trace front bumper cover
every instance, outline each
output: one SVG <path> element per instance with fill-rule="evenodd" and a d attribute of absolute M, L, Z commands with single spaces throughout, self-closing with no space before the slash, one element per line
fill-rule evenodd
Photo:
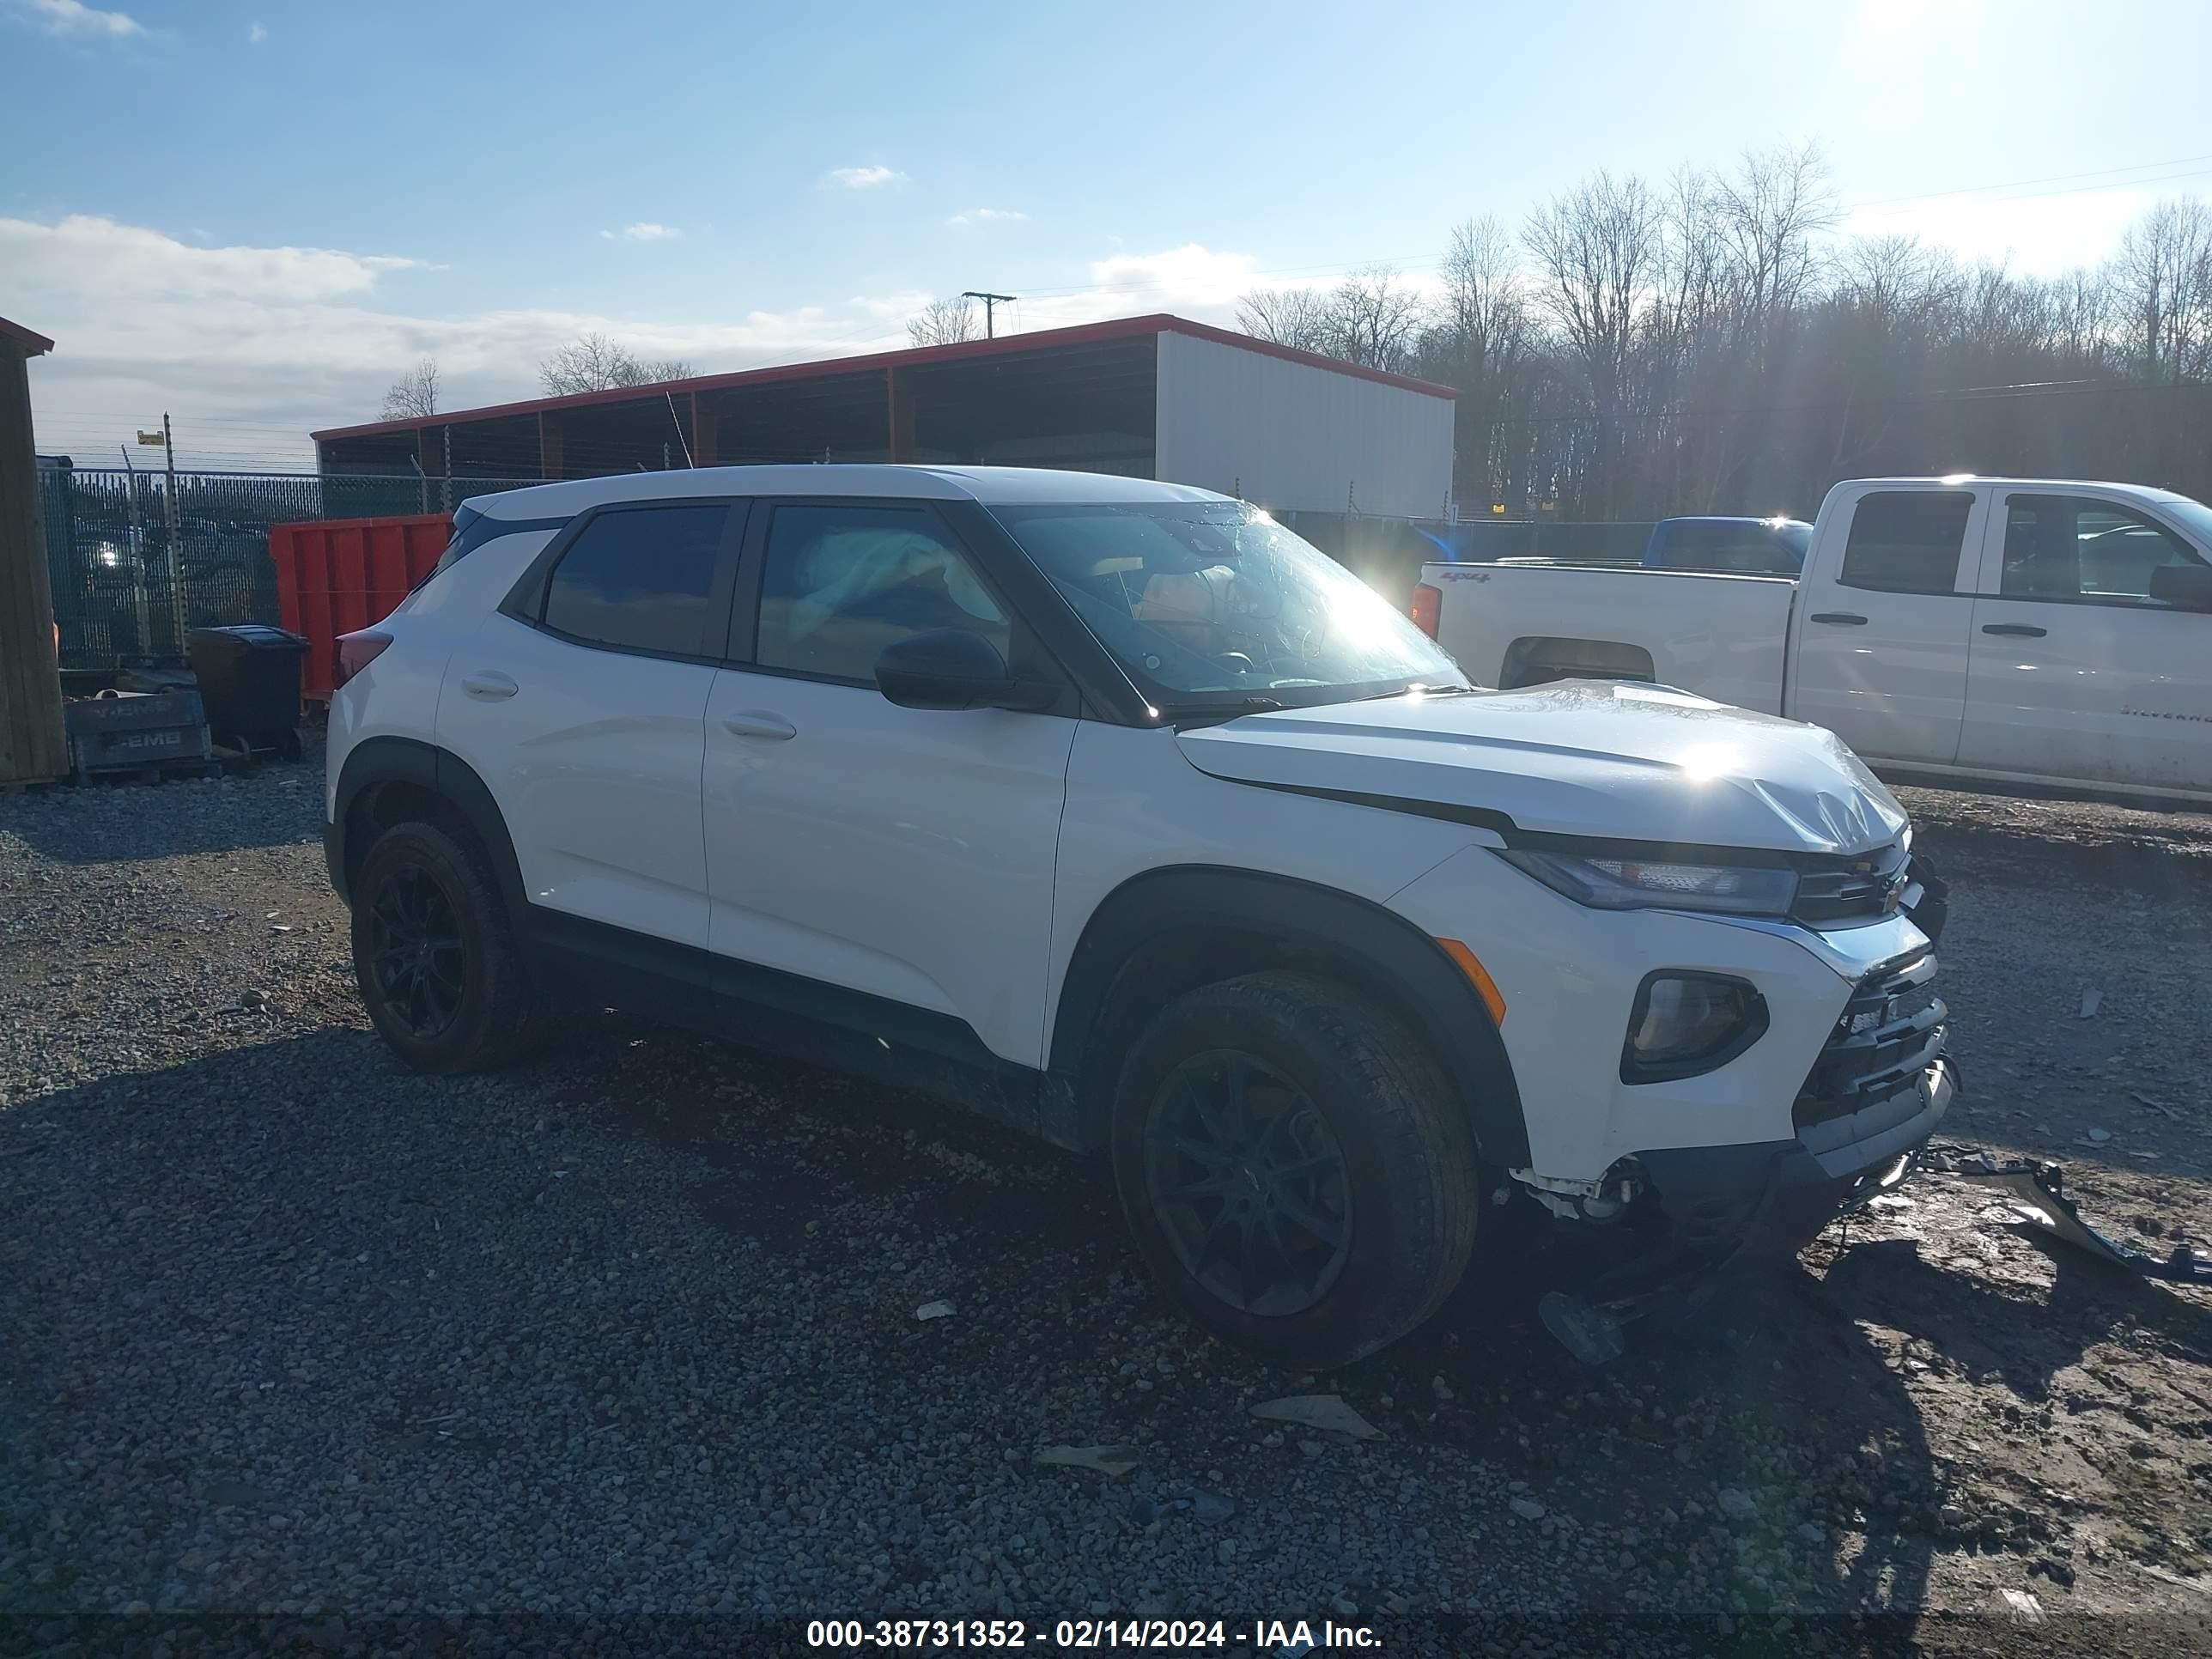
<path fill-rule="evenodd" d="M 1958 1092 L 1956 1066 L 1940 1048 L 1905 1087 L 1846 1115 L 1811 1124 L 1790 1140 L 1727 1146 L 1656 1149 L 1636 1158 L 1645 1183 L 1635 1218 L 1662 1225 L 1671 1243 L 1717 1261 L 1746 1253 L 1795 1253 L 1869 1190 L 1903 1170 L 1935 1131 Z"/>

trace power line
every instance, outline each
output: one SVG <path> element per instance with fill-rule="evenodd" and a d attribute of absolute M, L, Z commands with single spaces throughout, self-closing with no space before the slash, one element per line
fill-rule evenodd
<path fill-rule="evenodd" d="M 1916 195 L 1848 204 L 1844 211 L 1856 211 L 1863 209 L 1947 198 L 1953 196 L 2027 187 L 2040 184 L 2069 182 L 2082 179 L 2105 177 L 2115 173 L 2175 167 L 2212 161 L 2212 152 L 2191 156 L 2067 174 L 2047 175 L 2027 179 L 1922 193 Z M 2126 184 L 2146 181 L 2118 180 L 2111 185 L 2094 185 L 2088 188 L 2115 188 Z"/>

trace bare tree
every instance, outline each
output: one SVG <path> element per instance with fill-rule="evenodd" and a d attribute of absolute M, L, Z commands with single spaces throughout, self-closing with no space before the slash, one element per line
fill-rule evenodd
<path fill-rule="evenodd" d="M 1720 231 L 1731 258 L 1743 333 L 1754 340 L 1762 339 L 1773 316 L 1796 306 L 1808 292 L 1820 268 L 1815 237 L 1833 227 L 1840 214 L 1826 163 L 1815 144 L 1747 155 L 1735 176 L 1714 181 L 1714 206 Z"/>
<path fill-rule="evenodd" d="M 1486 216 L 1454 227 L 1439 270 L 1443 285 L 1419 352 L 1419 371 L 1461 390 L 1455 420 L 1454 489 L 1462 498 L 1491 500 L 1525 498 L 1528 400 L 1538 376 L 1534 358 L 1541 343 L 1514 240 L 1496 218 Z"/>
<path fill-rule="evenodd" d="M 2212 211 L 2194 198 L 2161 202 L 2125 233 L 2111 274 L 2114 303 L 2121 319 L 2124 350 L 2148 380 L 2176 381 L 2212 370 Z"/>
<path fill-rule="evenodd" d="M 1237 303 L 1237 319 L 1243 331 L 1253 337 L 1299 349 L 1326 353 L 1333 350 L 1334 337 L 1329 303 L 1314 290 L 1303 288 L 1258 289 L 1243 295 Z"/>
<path fill-rule="evenodd" d="M 2076 368 L 2105 359 L 2114 307 L 2109 276 L 2103 270 L 2079 268 L 2057 279 L 2052 286 L 2057 343 L 2067 364 Z"/>
<path fill-rule="evenodd" d="M 435 358 L 426 356 L 388 388 L 381 404 L 381 419 L 391 420 L 428 416 L 437 412 L 440 392 L 440 370 Z"/>
<path fill-rule="evenodd" d="M 1425 317 L 1425 302 L 1394 267 L 1377 265 L 1358 270 L 1342 281 L 1328 299 L 1327 311 L 1328 353 L 1348 362 L 1370 368 L 1398 370 L 1410 360 Z"/>
<path fill-rule="evenodd" d="M 955 343 L 982 337 L 971 301 L 963 295 L 934 300 L 906 325 L 912 345 L 924 347 Z"/>
<path fill-rule="evenodd" d="M 560 395 L 656 384 L 693 377 L 697 370 L 687 362 L 672 358 L 643 362 L 605 333 L 588 331 L 569 344 L 558 349 L 539 365 L 539 380 L 547 394 Z"/>
<path fill-rule="evenodd" d="M 1640 178 L 1618 179 L 1604 170 L 1530 214 L 1522 238 L 1540 276 L 1536 301 L 1557 321 L 1588 385 L 1594 418 L 1593 507 L 1609 515 L 1616 492 L 1629 374 L 1639 325 L 1663 266 L 1665 213 Z"/>
<path fill-rule="evenodd" d="M 1936 315 L 1958 297 L 1956 269 L 1945 256 L 1929 249 L 1914 235 L 1855 239 L 1841 257 L 1836 296 L 1838 301 L 1873 319 L 1884 331 L 1897 331 L 1911 324 L 1924 331 Z"/>
<path fill-rule="evenodd" d="M 631 383 L 636 367 L 633 356 L 606 335 L 597 331 L 587 331 L 568 344 L 557 349 L 539 365 L 539 379 L 545 392 L 553 396 L 603 390 Z"/>
<path fill-rule="evenodd" d="M 1519 352 L 1529 331 L 1527 296 L 1511 237 L 1493 216 L 1465 221 L 1453 229 L 1441 269 L 1444 289 L 1435 320 L 1474 366 L 1486 369 Z"/>
<path fill-rule="evenodd" d="M 1662 267 L 1664 214 L 1640 178 L 1617 180 L 1602 172 L 1532 213 L 1523 233 L 1524 245 L 1536 263 L 1541 280 L 1536 300 L 1560 325 L 1572 349 L 1583 359 L 1595 386 L 1616 388 L 1626 369 L 1638 319 Z"/>
<path fill-rule="evenodd" d="M 1443 287 L 1417 350 L 1420 373 L 1458 387 L 1454 484 L 1463 499 L 1554 503 L 1560 518 L 1809 510 L 1837 477 L 1948 469 L 2159 478 L 2191 493 L 2212 493 L 2212 455 L 2200 435 L 2212 419 L 2212 204 L 2166 202 L 2136 222 L 2112 263 L 2045 278 L 1958 258 L 1910 238 L 1835 238 L 1836 209 L 1817 153 L 1788 149 L 1751 155 L 1720 173 L 1686 168 L 1656 191 L 1638 179 L 1596 176 L 1537 210 L 1522 229 L 1523 266 L 1480 221 L 1455 231 L 1441 265 Z M 1323 349 L 1344 351 L 1332 295 L 1310 319 Z"/>

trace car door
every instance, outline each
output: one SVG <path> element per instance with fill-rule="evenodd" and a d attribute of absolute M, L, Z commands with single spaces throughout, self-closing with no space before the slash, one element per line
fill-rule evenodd
<path fill-rule="evenodd" d="M 1865 757 L 1948 766 L 1956 759 L 1965 705 L 1974 574 L 1984 504 L 1982 492 L 1970 488 L 1869 489 L 1826 511 L 1794 608 L 1793 686 L 1786 710 L 1792 717 L 1828 727 Z"/>
<path fill-rule="evenodd" d="M 874 664 L 886 645 L 923 630 L 953 627 L 981 634 L 1025 676 L 1060 677 L 951 525 L 929 504 L 850 500 L 765 503 L 757 507 L 740 580 L 732 664 L 716 676 L 707 712 L 705 791 L 711 947 L 716 953 L 805 981 L 832 996 L 861 993 L 958 1022 L 1000 1059 L 1040 1064 L 1054 862 L 1075 722 L 1073 713 L 921 710 L 893 705 L 874 686 Z"/>
<path fill-rule="evenodd" d="M 701 789 L 705 710 L 725 642 L 741 510 L 724 501 L 688 501 L 605 507 L 584 517 L 535 561 L 507 599 L 450 659 L 439 700 L 439 740 L 477 769 L 496 801 L 513 839 L 526 897 L 535 905 L 703 948 L 708 932 Z"/>
<path fill-rule="evenodd" d="M 2212 616 L 2176 608 L 2154 594 L 2153 573 L 2162 567 L 2205 562 L 2188 542 L 2137 507 L 2088 492 L 2001 488 L 1985 543 L 1979 595 L 1975 600 L 1961 766 L 2053 779 L 2199 791 L 2212 789 Z"/>

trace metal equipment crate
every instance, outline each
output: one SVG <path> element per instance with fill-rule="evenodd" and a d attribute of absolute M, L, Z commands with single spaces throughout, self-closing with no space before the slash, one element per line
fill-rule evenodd
<path fill-rule="evenodd" d="M 150 694 L 108 693 L 65 704 L 64 714 L 70 762 L 75 780 L 84 784 L 94 775 L 127 771 L 161 775 L 166 767 L 194 764 L 211 776 L 220 771 L 198 690 L 182 688 Z"/>

